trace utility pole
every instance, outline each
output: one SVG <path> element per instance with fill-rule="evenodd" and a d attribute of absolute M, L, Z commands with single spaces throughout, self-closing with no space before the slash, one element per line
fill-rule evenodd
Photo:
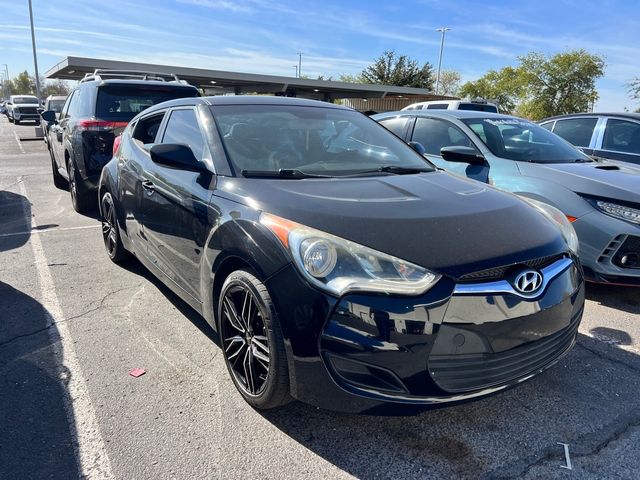
<path fill-rule="evenodd" d="M 441 41 L 440 48 L 438 65 L 436 83 L 435 92 L 436 96 L 439 92 L 440 77 L 441 73 L 441 68 L 443 52 L 445 33 L 451 29 L 446 27 L 442 27 L 437 29 L 438 32 L 441 32 Z"/>
<path fill-rule="evenodd" d="M 34 27 L 32 8 L 32 2 L 33 1 L 29 0 L 29 7 L 30 21 L 32 42 L 34 62 L 35 73 L 35 77 L 36 95 L 39 101 L 41 101 L 40 90 L 40 84 L 38 68 L 37 62 L 36 47 Z"/>
<path fill-rule="evenodd" d="M 293 65 L 293 66 L 295 70 L 295 77 L 298 78 L 298 65 Z"/>
<path fill-rule="evenodd" d="M 299 59 L 297 71 L 297 77 L 300 78 L 301 76 L 301 63 L 302 53 L 300 52 L 298 52 Z"/>
<path fill-rule="evenodd" d="M 7 64 L 3 64 L 4 68 L 5 80 L 5 87 L 6 93 L 4 94 L 8 97 L 7 98 L 9 97 L 11 93 L 10 91 L 10 87 L 8 83 L 9 81 L 9 75 L 8 68 Z"/>

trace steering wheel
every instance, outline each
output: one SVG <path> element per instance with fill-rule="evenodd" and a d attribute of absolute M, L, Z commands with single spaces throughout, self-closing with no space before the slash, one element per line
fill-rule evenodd
<path fill-rule="evenodd" d="M 286 146 L 277 149 L 270 154 L 268 160 L 269 166 L 274 170 L 278 170 L 282 168 L 297 168 L 302 162 L 302 154 L 290 146 Z"/>

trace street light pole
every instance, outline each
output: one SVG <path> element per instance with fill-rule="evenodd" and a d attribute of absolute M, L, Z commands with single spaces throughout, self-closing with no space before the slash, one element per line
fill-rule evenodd
<path fill-rule="evenodd" d="M 441 41 L 440 48 L 438 65 L 436 83 L 435 92 L 436 96 L 439 92 L 440 77 L 441 73 L 441 68 L 443 52 L 445 33 L 451 29 L 446 27 L 442 27 L 437 29 L 437 31 L 441 32 Z"/>
<path fill-rule="evenodd" d="M 32 2 L 33 1 L 29 0 L 29 7 L 30 21 L 32 42 L 33 54 L 34 59 L 35 77 L 36 95 L 39 101 L 41 100 L 40 95 L 40 85 L 38 67 L 37 62 L 36 47 L 34 27 L 32 8 Z"/>
<path fill-rule="evenodd" d="M 300 52 L 298 52 L 299 59 L 297 71 L 297 77 L 300 78 L 301 76 L 301 63 L 302 53 Z"/>
<path fill-rule="evenodd" d="M 10 91 L 10 87 L 8 83 L 9 81 L 9 77 L 8 66 L 7 64 L 3 64 L 4 68 L 5 80 L 5 87 L 6 93 L 4 94 L 8 97 L 7 98 L 9 97 L 11 93 Z"/>
<path fill-rule="evenodd" d="M 298 78 L 298 65 L 293 65 L 293 66 L 295 70 L 295 77 Z"/>

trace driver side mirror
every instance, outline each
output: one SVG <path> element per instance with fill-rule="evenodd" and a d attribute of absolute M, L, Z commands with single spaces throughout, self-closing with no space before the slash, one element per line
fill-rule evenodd
<path fill-rule="evenodd" d="M 42 119 L 49 123 L 56 123 L 57 120 L 55 111 L 51 110 L 48 110 L 41 113 L 41 115 Z"/>
<path fill-rule="evenodd" d="M 153 162 L 166 167 L 175 169 L 202 173 L 208 171 L 205 165 L 196 158 L 189 146 L 181 144 L 156 144 L 150 148 L 150 155 Z"/>
<path fill-rule="evenodd" d="M 486 163 L 484 156 L 475 149 L 470 147 L 462 146 L 447 146 L 441 148 L 440 153 L 441 157 L 446 161 L 462 163 L 467 163 L 473 165 L 485 165 Z"/>

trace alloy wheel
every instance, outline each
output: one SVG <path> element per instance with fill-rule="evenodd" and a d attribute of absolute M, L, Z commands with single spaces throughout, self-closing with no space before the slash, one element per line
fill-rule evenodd
<path fill-rule="evenodd" d="M 262 393 L 266 385 L 270 367 L 270 354 L 269 342 L 264 320 L 264 314 L 254 293 L 244 285 L 232 285 L 224 294 L 222 301 L 222 333 L 223 347 L 228 365 L 238 385 L 247 395 L 257 396 Z"/>
<path fill-rule="evenodd" d="M 109 194 L 105 194 L 102 203 L 102 233 L 105 246 L 110 257 L 114 256 L 117 246 L 117 226 L 115 216 L 114 206 Z"/>

